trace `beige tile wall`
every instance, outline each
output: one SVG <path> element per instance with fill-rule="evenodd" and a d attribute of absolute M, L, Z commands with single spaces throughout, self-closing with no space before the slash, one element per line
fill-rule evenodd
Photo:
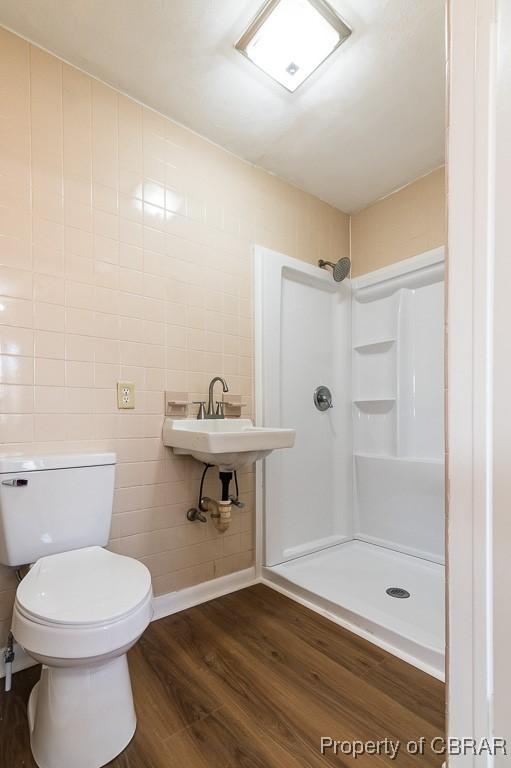
<path fill-rule="evenodd" d="M 445 173 L 444 168 L 440 168 L 386 197 L 351 217 L 351 239 L 352 275 L 357 276 L 429 250 L 446 243 L 446 220 Z"/>
<path fill-rule="evenodd" d="M 252 402 L 253 337 L 251 271 L 251 248 L 256 242 L 305 260 L 336 259 L 349 253 L 349 224 L 347 216 L 275 177 L 248 164 L 0 28 L 0 440 L 4 453 L 105 449 L 117 451 L 118 464 L 111 548 L 142 559 L 152 572 L 157 595 L 249 566 L 253 561 L 253 475 L 249 471 L 240 477 L 246 510 L 235 513 L 230 531 L 220 536 L 211 525 L 185 523 L 185 510 L 195 501 L 201 467 L 192 460 L 173 457 L 160 441 L 165 388 L 204 395 L 210 377 L 223 373 L 232 390 Z M 6 635 L 16 582 L 10 569 L 0 570 L 0 647 Z M 116 411 L 115 385 L 119 379 L 137 383 L 137 406 L 134 412 Z"/>

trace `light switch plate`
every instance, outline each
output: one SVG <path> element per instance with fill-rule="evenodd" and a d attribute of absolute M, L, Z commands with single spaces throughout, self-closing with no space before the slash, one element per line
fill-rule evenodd
<path fill-rule="evenodd" d="M 135 409 L 135 384 L 132 382 L 117 382 L 117 401 L 119 409 Z"/>

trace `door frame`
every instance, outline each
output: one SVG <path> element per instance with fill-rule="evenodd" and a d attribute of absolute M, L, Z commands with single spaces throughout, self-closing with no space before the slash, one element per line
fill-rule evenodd
<path fill-rule="evenodd" d="M 511 14 L 505 0 L 448 0 L 448 41 L 449 111 L 447 148 L 448 164 L 448 384 L 447 388 L 448 512 L 447 550 L 448 554 L 448 736 L 456 738 L 509 737 L 509 733 L 499 733 L 499 724 L 511 722 L 509 696 L 495 699 L 495 692 L 511 684 L 508 655 L 497 657 L 494 649 L 509 647 L 511 630 L 507 600 L 500 600 L 498 614 L 494 610 L 495 593 L 505 580 L 511 586 L 509 557 L 496 545 L 496 525 L 510 533 L 509 518 L 509 446 L 503 438 L 498 444 L 494 435 L 511 434 L 511 412 L 502 394 L 509 375 L 509 343 L 504 344 L 494 328 L 495 299 L 501 294 L 499 326 L 508 329 L 511 323 L 509 284 L 493 280 L 495 270 L 511 279 L 508 265 L 511 242 L 509 215 L 495 215 L 505 196 L 511 192 L 509 180 L 497 184 L 503 166 L 511 167 L 510 116 L 504 108 L 511 97 L 510 76 L 504 76 L 506 54 L 509 69 Z M 449 757 L 449 766 L 489 766 L 500 763 L 502 756 L 464 754 Z"/>

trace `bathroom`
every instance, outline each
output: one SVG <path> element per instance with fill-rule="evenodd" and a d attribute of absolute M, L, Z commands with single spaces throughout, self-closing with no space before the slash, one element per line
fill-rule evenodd
<path fill-rule="evenodd" d="M 0 22 L 0 765 L 9 768 L 134 768 L 359 765 L 504 766 L 510 718 L 508 515 L 508 340 L 496 331 L 508 322 L 510 145 L 509 11 L 504 0 L 270 0 L 163 2 L 1 0 Z M 477 746 L 456 751 L 457 740 L 471 737 Z"/>

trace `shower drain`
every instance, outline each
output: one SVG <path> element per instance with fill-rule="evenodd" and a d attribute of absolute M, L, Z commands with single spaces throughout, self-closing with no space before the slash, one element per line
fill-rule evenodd
<path fill-rule="evenodd" d="M 410 597 L 410 592 L 403 588 L 397 587 L 389 587 L 386 591 L 387 594 L 392 597 L 402 599 Z"/>

